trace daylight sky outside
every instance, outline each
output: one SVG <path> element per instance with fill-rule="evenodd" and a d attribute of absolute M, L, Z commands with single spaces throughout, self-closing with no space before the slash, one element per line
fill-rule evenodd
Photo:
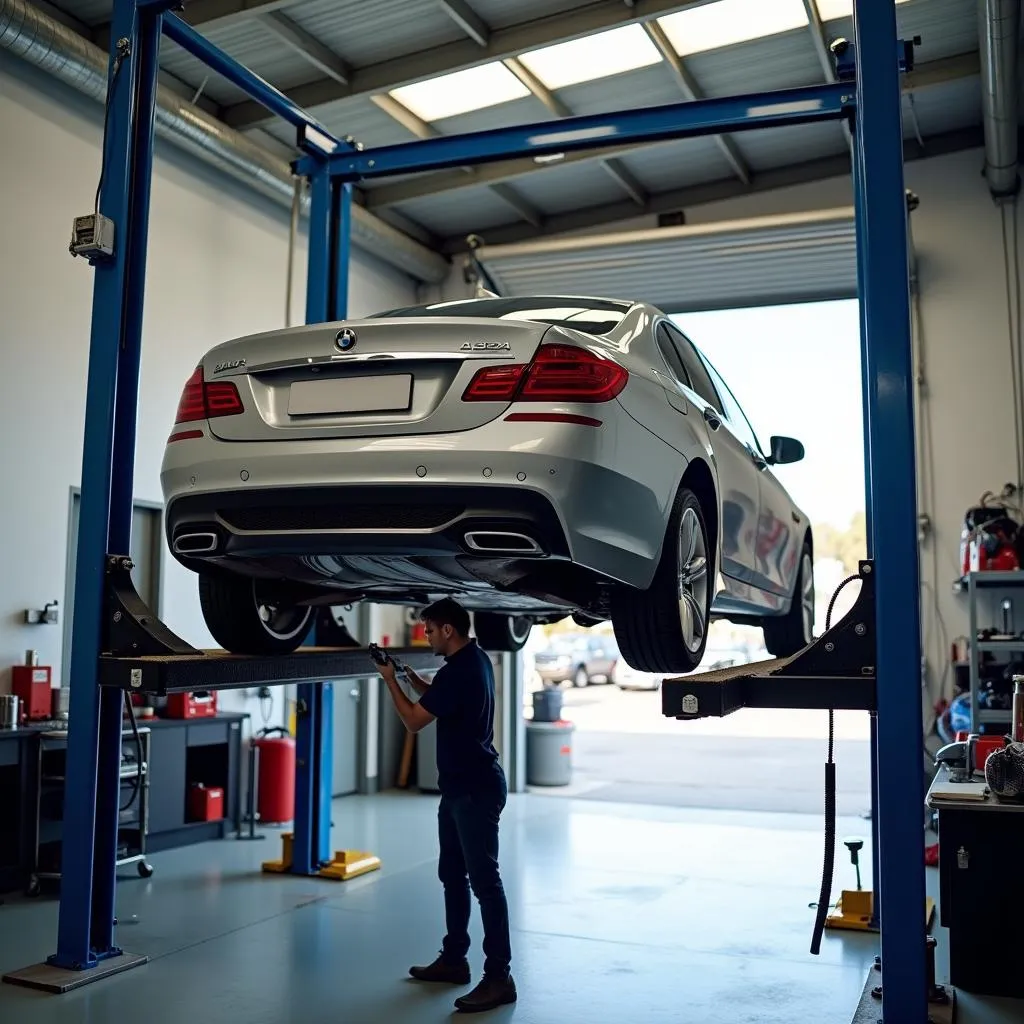
<path fill-rule="evenodd" d="M 775 468 L 774 473 L 814 523 L 828 522 L 845 529 L 854 513 L 865 507 L 858 307 L 856 300 L 764 308 L 679 315 L 672 318 L 703 351 L 729 385 L 750 420 L 766 452 L 770 434 L 783 434 L 799 438 L 807 448 L 804 462 Z"/>

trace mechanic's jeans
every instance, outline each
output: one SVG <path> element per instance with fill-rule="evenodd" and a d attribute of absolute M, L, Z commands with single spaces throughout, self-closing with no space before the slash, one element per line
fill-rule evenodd
<path fill-rule="evenodd" d="M 498 847 L 499 819 L 507 798 L 507 787 L 503 774 L 498 772 L 494 782 L 468 795 L 442 795 L 438 815 L 440 852 L 438 874 L 444 888 L 447 932 L 442 951 L 445 960 L 458 961 L 465 957 L 470 947 L 468 929 L 471 911 L 470 886 L 480 905 L 484 933 L 485 975 L 502 978 L 508 975 L 511 957 L 508 907 L 498 866 Z"/>

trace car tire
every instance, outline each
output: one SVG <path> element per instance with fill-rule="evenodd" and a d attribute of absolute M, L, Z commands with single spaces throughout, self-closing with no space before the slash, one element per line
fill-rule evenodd
<path fill-rule="evenodd" d="M 486 651 L 495 652 L 515 652 L 521 650 L 528 640 L 534 623 L 529 617 L 494 613 L 477 612 L 474 616 L 474 629 L 479 646 Z"/>
<path fill-rule="evenodd" d="M 572 682 L 574 688 L 584 688 L 588 686 L 589 682 L 589 677 L 584 666 L 579 666 L 573 675 Z"/>
<path fill-rule="evenodd" d="M 659 564 L 650 587 L 644 591 L 622 589 L 613 596 L 612 621 L 620 652 L 627 664 L 638 671 L 657 673 L 686 673 L 696 668 L 703 658 L 710 618 L 714 573 L 714 550 L 700 503 L 693 491 L 683 486 L 676 496 Z"/>
<path fill-rule="evenodd" d="M 238 654 L 271 655 L 291 653 L 302 644 L 312 625 L 314 608 L 293 605 L 275 604 L 260 594 L 261 581 L 241 576 L 201 574 L 199 578 L 200 603 L 206 624 L 214 638 L 225 650 Z"/>
<path fill-rule="evenodd" d="M 788 657 L 797 653 L 813 641 L 813 633 L 815 600 L 812 555 L 809 543 L 805 542 L 802 550 L 794 595 L 789 611 L 783 616 L 762 619 L 762 626 L 766 650 L 775 657 Z"/>

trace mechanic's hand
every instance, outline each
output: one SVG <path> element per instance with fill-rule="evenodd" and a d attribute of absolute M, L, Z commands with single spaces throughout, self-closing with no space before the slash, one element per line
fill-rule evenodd
<path fill-rule="evenodd" d="M 390 661 L 383 665 L 377 667 L 381 676 L 388 682 L 397 682 L 395 665 Z"/>

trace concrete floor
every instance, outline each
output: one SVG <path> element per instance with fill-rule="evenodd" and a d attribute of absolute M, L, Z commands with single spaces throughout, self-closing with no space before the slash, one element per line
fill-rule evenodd
<path fill-rule="evenodd" d="M 619 1024 L 630 1019 L 650 1024 L 850 1024 L 876 947 L 874 936 L 826 934 L 820 957 L 808 953 L 821 857 L 820 821 L 812 816 L 670 808 L 512 796 L 503 823 L 503 868 L 510 900 L 519 1004 L 490 1014 L 487 1019 L 543 1024 Z M 407 965 L 431 960 L 442 936 L 442 901 L 436 877 L 435 797 L 390 793 L 377 798 L 350 798 L 335 804 L 336 846 L 352 840 L 382 856 L 383 870 L 344 884 L 260 875 L 258 863 L 279 853 L 276 833 L 259 843 L 227 841 L 155 855 L 155 877 L 144 881 L 127 875 L 118 890 L 119 943 L 153 958 L 148 965 L 60 997 L 0 985 L 0 1021 L 39 1024 L 113 1024 L 126 1019 L 155 1024 L 213 1024 L 227 1018 L 251 1024 L 417 1024 L 450 1018 L 457 989 L 426 988 L 406 978 Z M 56 901 L 11 901 L 0 909 L 0 973 L 38 962 L 54 949 Z M 480 969 L 479 926 L 474 919 L 473 973 Z M 864 829 L 862 820 L 840 821 L 840 834 Z"/>
<path fill-rule="evenodd" d="M 849 1024 L 875 947 L 869 936 L 827 937 L 819 958 L 807 954 L 821 857 L 818 824 L 813 818 L 621 805 L 513 796 L 503 821 L 503 868 L 510 900 L 519 1005 L 489 1014 L 489 1019 L 551 1024 L 691 1021 L 695 1024 Z M 64 996 L 49 996 L 0 985 L 0 1020 L 38 1024 L 113 1024 L 120 1020 L 145 1020 L 147 1024 L 204 1024 L 228 1017 L 251 1024 L 398 1024 L 447 1019 L 459 990 L 425 988 L 405 978 L 408 964 L 432 960 L 443 932 L 442 901 L 436 877 L 435 797 L 388 793 L 380 798 L 350 798 L 335 805 L 336 842 L 349 835 L 383 857 L 383 871 L 343 884 L 258 875 L 259 860 L 278 854 L 276 837 L 255 844 L 227 841 L 153 856 L 156 874 L 148 881 L 127 877 L 118 888 L 120 915 L 119 941 L 125 949 L 150 954 L 150 964 Z M 12 902 L 0 909 L 0 973 L 40 961 L 53 949 L 56 903 Z M 482 963 L 475 919 L 474 972 Z"/>

